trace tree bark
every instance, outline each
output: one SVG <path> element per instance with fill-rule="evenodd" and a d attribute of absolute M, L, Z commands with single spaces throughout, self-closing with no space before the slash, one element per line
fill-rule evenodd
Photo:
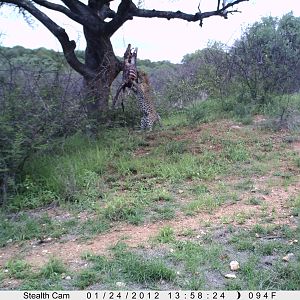
<path fill-rule="evenodd" d="M 90 117 L 104 123 L 106 120 L 109 104 L 110 88 L 114 80 L 122 69 L 122 64 L 115 55 L 109 37 L 86 28 L 84 28 L 84 32 L 87 43 L 85 54 L 85 65 L 96 75 L 92 76 L 88 75 L 84 76 L 84 83 L 87 113 Z"/>

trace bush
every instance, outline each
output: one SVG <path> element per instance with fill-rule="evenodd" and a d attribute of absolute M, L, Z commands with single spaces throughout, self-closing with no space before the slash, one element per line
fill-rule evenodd
<path fill-rule="evenodd" d="M 25 163 L 32 154 L 38 151 L 44 150 L 54 145 L 57 140 L 75 132 L 84 116 L 80 110 L 80 97 L 74 95 L 78 90 L 76 87 L 77 84 L 72 75 L 59 68 L 50 71 L 44 67 L 37 69 L 35 65 L 24 67 L 25 63 L 12 60 L 3 54 L 3 49 L 0 48 L 0 62 L 3 67 L 0 73 L 0 188 L 0 203 L 6 203 L 18 190 L 18 184 L 21 180 L 21 174 Z"/>

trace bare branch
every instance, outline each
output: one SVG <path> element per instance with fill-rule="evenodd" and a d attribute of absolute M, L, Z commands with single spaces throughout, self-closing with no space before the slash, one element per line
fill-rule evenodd
<path fill-rule="evenodd" d="M 218 6 L 216 10 L 214 11 L 202 12 L 200 11 L 194 14 L 190 14 L 184 13 L 180 11 L 172 12 L 174 11 L 164 11 L 154 10 L 139 9 L 136 7 L 130 11 L 132 17 L 136 16 L 137 17 L 152 18 L 156 17 L 157 18 L 164 18 L 169 20 L 172 19 L 180 19 L 185 20 L 189 22 L 193 22 L 200 21 L 206 18 L 208 18 L 212 16 L 220 16 L 226 18 L 227 18 L 227 14 L 230 13 L 237 12 L 236 10 L 228 11 L 228 9 L 242 2 L 248 1 L 250 0 L 236 0 L 227 4 L 221 8 L 220 7 L 220 1 L 218 1 Z"/>
<path fill-rule="evenodd" d="M 111 36 L 115 32 L 127 21 L 133 19 L 133 17 L 150 18 L 162 18 L 170 20 L 171 19 L 180 19 L 185 20 L 189 22 L 195 22 L 200 21 L 200 25 L 202 26 L 203 19 L 208 18 L 212 16 L 219 16 L 223 17 L 227 19 L 229 13 L 238 12 L 235 10 L 227 10 L 242 2 L 248 1 L 250 0 L 237 0 L 230 2 L 226 5 L 220 6 L 220 0 L 217 0 L 217 7 L 215 11 L 201 12 L 199 3 L 198 9 L 199 11 L 194 14 L 189 14 L 179 11 L 166 11 L 143 9 L 139 8 L 130 0 L 122 0 L 118 8 L 116 15 L 111 22 L 107 23 L 107 30 Z"/>

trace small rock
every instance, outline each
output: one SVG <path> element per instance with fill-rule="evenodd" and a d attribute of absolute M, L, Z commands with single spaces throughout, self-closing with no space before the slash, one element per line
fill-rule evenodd
<path fill-rule="evenodd" d="M 292 257 L 294 257 L 294 254 L 293 253 L 289 253 L 281 259 L 284 260 L 282 261 L 289 262 Z"/>
<path fill-rule="evenodd" d="M 64 278 L 67 280 L 71 280 L 72 279 L 71 276 L 69 276 L 69 275 Z"/>
<path fill-rule="evenodd" d="M 232 125 L 231 128 L 234 129 L 241 129 L 241 127 L 237 125 Z"/>
<path fill-rule="evenodd" d="M 290 240 L 289 243 L 291 245 L 299 243 L 298 242 L 298 240 L 296 239 L 292 240 Z M 1 256 L 0 255 L 0 257 L 1 257 Z"/>
<path fill-rule="evenodd" d="M 126 285 L 126 283 L 122 282 L 116 282 L 116 286 L 120 288 L 124 288 Z"/>
<path fill-rule="evenodd" d="M 170 253 L 173 253 L 174 251 L 174 249 L 172 247 L 170 250 Z"/>
<path fill-rule="evenodd" d="M 179 195 L 180 194 L 184 193 L 184 191 L 180 189 L 178 191 Z"/>
<path fill-rule="evenodd" d="M 236 277 L 236 275 L 234 274 L 225 274 L 224 277 L 230 279 L 235 279 Z"/>
<path fill-rule="evenodd" d="M 14 240 L 10 239 L 9 240 L 8 239 L 6 243 L 9 244 L 7 243 L 12 243 L 13 241 Z"/>
<path fill-rule="evenodd" d="M 8 273 L 9 272 L 7 268 L 6 270 L 5 268 L 4 273 Z"/>
<path fill-rule="evenodd" d="M 237 271 L 240 267 L 238 262 L 236 261 L 231 261 L 230 263 L 230 267 L 231 271 Z"/>
<path fill-rule="evenodd" d="M 176 274 L 179 275 L 181 274 L 180 271 L 177 271 Z"/>
<path fill-rule="evenodd" d="M 260 235 L 257 233 L 254 235 L 258 238 L 260 238 Z"/>

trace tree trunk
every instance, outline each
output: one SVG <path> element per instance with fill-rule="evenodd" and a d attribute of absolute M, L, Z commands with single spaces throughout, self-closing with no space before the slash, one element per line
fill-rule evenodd
<path fill-rule="evenodd" d="M 87 76 L 84 77 L 84 81 L 86 105 L 88 116 L 100 122 L 106 122 L 109 105 L 110 88 L 112 83 L 122 69 L 122 63 L 118 60 L 113 51 L 112 45 L 109 37 L 97 32 L 83 28 L 87 43 L 85 54 L 85 63 L 88 68 L 93 71 L 95 77 Z"/>

